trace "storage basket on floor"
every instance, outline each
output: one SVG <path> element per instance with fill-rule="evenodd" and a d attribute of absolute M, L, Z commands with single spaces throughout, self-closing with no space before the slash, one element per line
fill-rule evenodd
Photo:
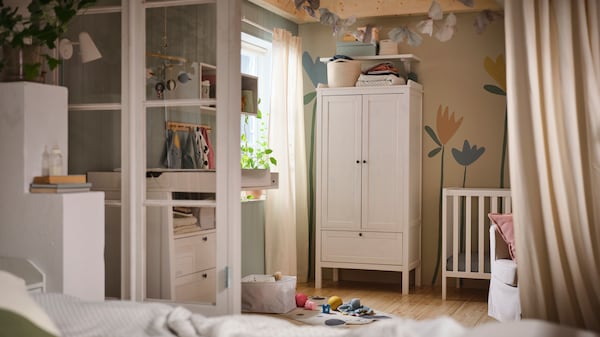
<path fill-rule="evenodd" d="M 296 283 L 296 276 L 283 276 L 279 281 L 269 280 L 272 277 L 268 275 L 248 275 L 242 279 L 242 311 L 246 312 L 263 313 L 286 313 L 292 310 L 296 307 L 295 299 Z"/>

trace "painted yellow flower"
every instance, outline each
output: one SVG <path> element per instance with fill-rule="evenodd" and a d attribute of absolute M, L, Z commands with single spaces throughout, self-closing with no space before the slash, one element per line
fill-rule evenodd
<path fill-rule="evenodd" d="M 484 67 L 486 71 L 498 84 L 501 89 L 506 93 L 506 65 L 504 55 L 501 54 L 497 56 L 495 63 L 489 56 L 484 59 Z"/>
<path fill-rule="evenodd" d="M 442 113 L 442 106 L 440 105 L 437 112 L 436 122 L 437 130 L 437 134 L 441 143 L 445 145 L 449 140 L 456 132 L 460 126 L 464 118 L 462 117 L 455 121 L 455 115 L 453 111 L 449 116 L 448 109 L 447 105 Z"/>

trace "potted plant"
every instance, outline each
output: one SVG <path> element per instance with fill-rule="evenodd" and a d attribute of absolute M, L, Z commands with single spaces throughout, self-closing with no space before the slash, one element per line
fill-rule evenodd
<path fill-rule="evenodd" d="M 250 126 L 250 115 L 244 115 L 243 128 L 241 135 L 241 160 L 240 160 L 243 176 L 254 178 L 259 176 L 258 180 L 265 178 L 270 184 L 270 168 L 277 165 L 277 159 L 272 155 L 273 149 L 269 148 L 267 138 L 265 134 L 266 124 L 262 119 L 263 115 L 259 108 L 255 117 L 259 122 L 259 132 L 257 142 L 251 143 L 248 138 L 248 134 Z M 261 193 L 257 191 L 250 191 L 246 194 L 248 199 L 255 199 L 259 198 Z"/>
<path fill-rule="evenodd" d="M 3 0 L 0 0 L 0 46 L 2 46 L 2 55 L 0 59 L 0 74 L 2 81 L 34 81 L 43 82 L 46 64 L 48 70 L 54 70 L 61 61 L 51 55 L 48 51 L 55 49 L 59 37 L 66 32 L 67 26 L 76 15 L 78 11 L 94 4 L 97 0 L 32 0 L 27 7 L 30 16 L 21 15 L 18 7 L 4 6 Z"/>

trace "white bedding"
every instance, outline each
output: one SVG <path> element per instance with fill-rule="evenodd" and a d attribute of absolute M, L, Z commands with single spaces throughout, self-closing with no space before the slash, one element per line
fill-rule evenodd
<path fill-rule="evenodd" d="M 451 318 L 445 317 L 424 321 L 417 321 L 402 319 L 393 319 L 375 322 L 352 329 L 344 329 L 322 326 L 298 326 L 287 321 L 268 316 L 256 315 L 235 315 L 209 318 L 198 314 L 193 314 L 185 308 L 155 303 L 138 303 L 123 301 L 89 302 L 65 295 L 44 293 L 46 294 L 33 294 L 34 299 L 47 313 L 54 322 L 64 337 L 109 336 L 113 337 L 154 336 L 168 336 L 191 337 L 199 336 L 240 337 L 335 337 L 339 336 L 350 337 L 366 336 L 389 337 L 483 336 L 487 337 L 516 335 L 524 336 L 598 336 L 591 333 L 564 327 L 539 321 L 521 321 L 510 323 L 491 323 L 472 329 L 465 328 Z"/>

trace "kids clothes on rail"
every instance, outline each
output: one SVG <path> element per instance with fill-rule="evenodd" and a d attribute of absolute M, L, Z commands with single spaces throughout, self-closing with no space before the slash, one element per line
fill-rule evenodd
<path fill-rule="evenodd" d="M 214 157 L 214 153 L 207 128 L 201 127 L 196 127 L 186 132 L 180 132 L 169 129 L 166 136 L 165 145 L 161 161 L 166 168 L 175 169 L 215 169 Z"/>

